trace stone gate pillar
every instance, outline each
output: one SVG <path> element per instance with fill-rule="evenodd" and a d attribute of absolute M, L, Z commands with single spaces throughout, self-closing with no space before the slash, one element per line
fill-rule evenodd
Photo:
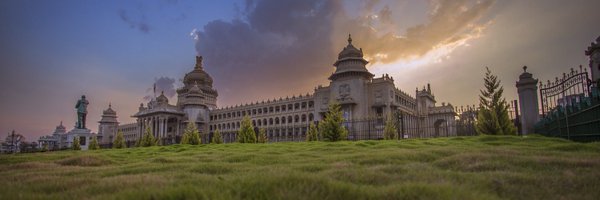
<path fill-rule="evenodd" d="M 534 133 L 534 125 L 538 122 L 539 118 L 538 95 L 538 89 L 537 85 L 539 80 L 533 78 L 531 73 L 526 72 L 527 66 L 523 67 L 524 72 L 519 76 L 519 80 L 515 83 L 518 90 L 519 101 L 519 105 L 521 108 L 521 114 L 522 134 L 524 135 Z"/>

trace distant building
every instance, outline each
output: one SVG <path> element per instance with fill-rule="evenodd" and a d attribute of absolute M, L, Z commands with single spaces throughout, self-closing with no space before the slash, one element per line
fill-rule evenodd
<path fill-rule="evenodd" d="M 18 153 L 22 150 L 21 145 L 25 143 L 26 139 L 23 135 L 19 134 L 16 134 L 14 130 L 12 132 L 7 134 L 7 136 L 4 141 L 5 142 L 0 143 L 0 153 Z"/>
<path fill-rule="evenodd" d="M 89 143 L 92 139 L 92 137 L 97 137 L 98 135 L 92 132 L 88 129 L 79 129 L 75 128 L 67 133 L 66 127 L 64 127 L 62 122 L 57 126 L 52 134 L 44 136 L 41 136 L 38 140 L 38 148 L 42 149 L 46 143 L 48 146 L 48 150 L 53 150 L 68 149 L 72 147 L 73 141 L 75 137 L 79 137 L 79 140 L 82 150 L 87 150 Z"/>
<path fill-rule="evenodd" d="M 50 135 L 43 136 L 38 139 L 39 148 L 43 148 L 44 145 L 47 145 L 48 150 L 58 150 L 62 148 L 67 148 L 66 144 L 65 143 L 67 137 L 66 136 L 66 129 L 63 125 L 62 120 L 59 125 L 55 128 L 54 132 Z"/>
<path fill-rule="evenodd" d="M 429 84 L 421 90 L 417 89 L 414 97 L 396 87 L 392 77 L 384 75 L 377 78 L 365 68 L 368 61 L 364 59 L 362 50 L 353 46 L 350 36 L 347 46 L 343 48 L 334 64 L 337 70 L 329 77 L 330 85 L 316 87 L 313 94 L 308 94 L 234 106 L 218 108 L 216 102 L 219 93 L 212 87 L 213 79 L 203 70 L 202 57 L 196 57 L 196 64 L 193 70 L 185 75 L 183 81 L 184 87 L 177 89 L 177 101 L 175 105 L 170 105 L 168 99 L 163 93 L 147 103 L 139 106 L 138 112 L 132 116 L 138 119 L 136 123 L 118 125 L 117 130 L 123 132 L 127 141 L 134 141 L 140 139 L 145 129 L 149 128 L 152 134 L 164 144 L 178 143 L 187 123 L 195 123 L 202 134 L 203 141 L 208 141 L 214 131 L 219 129 L 227 143 L 234 141 L 243 116 L 250 116 L 254 127 L 265 128 L 270 141 L 304 140 L 310 122 L 322 120 L 329 104 L 334 101 L 341 104 L 344 117 L 348 122 L 344 124 L 350 132 L 349 139 L 381 139 L 383 134 L 370 134 L 366 137 L 360 137 L 356 134 L 372 127 L 372 131 L 383 130 L 383 119 L 388 116 L 395 116 L 398 121 L 400 131 L 405 138 L 449 136 L 456 135 L 455 124 L 456 114 L 452 105 L 443 103 L 439 107 Z M 99 132 L 103 142 L 109 141 L 104 138 L 114 135 L 114 131 L 103 128 Z M 116 115 L 107 123 L 101 120 L 101 127 L 112 127 L 116 123 Z M 375 120 L 367 126 L 359 124 L 364 120 Z"/>

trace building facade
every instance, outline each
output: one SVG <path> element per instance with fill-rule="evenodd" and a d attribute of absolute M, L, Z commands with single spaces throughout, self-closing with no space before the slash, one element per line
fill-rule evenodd
<path fill-rule="evenodd" d="M 448 136 L 456 135 L 455 124 L 456 113 L 452 105 L 443 103 L 439 106 L 429 84 L 421 90 L 416 89 L 413 97 L 395 86 L 393 77 L 386 74 L 378 77 L 368 71 L 366 67 L 368 61 L 364 59 L 363 51 L 353 45 L 349 36 L 347 46 L 342 49 L 334 63 L 335 70 L 329 78 L 329 86 L 317 86 L 312 94 L 302 95 L 218 108 L 216 102 L 219 93 L 212 87 L 213 79 L 203 70 L 202 57 L 196 57 L 196 64 L 193 70 L 185 75 L 183 81 L 184 87 L 177 89 L 177 101 L 175 105 L 170 104 L 168 98 L 162 94 L 148 102 L 139 106 L 138 112 L 133 115 L 137 123 L 118 125 L 117 129 L 123 132 L 127 141 L 133 141 L 141 138 L 145 130 L 148 130 L 164 144 L 178 143 L 188 122 L 193 123 L 198 127 L 203 141 L 209 141 L 214 131 L 219 129 L 226 143 L 235 141 L 243 116 L 250 116 L 253 126 L 265 129 L 270 141 L 303 141 L 310 122 L 318 123 L 324 116 L 330 103 L 340 103 L 345 121 L 344 125 L 349 131 L 349 139 L 383 139 L 384 118 L 393 117 L 403 138 L 414 138 Z M 108 122 L 104 122 L 105 112 L 100 123 L 99 135 L 103 136 L 102 142 L 110 142 L 106 136 L 114 134 L 109 127 L 116 125 L 116 115 Z"/>

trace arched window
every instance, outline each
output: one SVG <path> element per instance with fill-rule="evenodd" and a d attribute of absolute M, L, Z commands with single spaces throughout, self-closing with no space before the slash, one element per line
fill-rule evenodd
<path fill-rule="evenodd" d="M 292 115 L 288 116 L 287 122 L 290 123 L 294 122 L 292 120 L 292 116 L 290 116 Z"/>
<path fill-rule="evenodd" d="M 262 125 L 262 121 L 260 120 L 258 120 L 258 126 L 261 126 Z"/>
<path fill-rule="evenodd" d="M 265 119 L 267 118 L 263 119 L 263 125 L 265 125 L 266 127 L 267 123 L 267 119 Z"/>
<path fill-rule="evenodd" d="M 295 115 L 294 120 L 295 123 L 298 123 L 299 121 L 299 116 L 297 115 Z"/>
<path fill-rule="evenodd" d="M 314 116 L 311 112 L 308 116 L 309 116 L 309 121 L 314 121 Z"/>
<path fill-rule="evenodd" d="M 280 121 L 279 122 L 279 118 L 276 117 L 275 120 L 275 124 L 278 125 Z"/>
<path fill-rule="evenodd" d="M 273 121 L 274 123 L 273 119 L 274 118 L 269 118 L 269 125 L 273 125 Z"/>
<path fill-rule="evenodd" d="M 307 118 L 306 119 L 306 114 L 302 114 L 301 116 L 301 120 L 302 122 L 306 122 Z"/>
<path fill-rule="evenodd" d="M 281 117 L 281 123 L 284 124 L 286 123 L 286 118 L 285 117 Z"/>

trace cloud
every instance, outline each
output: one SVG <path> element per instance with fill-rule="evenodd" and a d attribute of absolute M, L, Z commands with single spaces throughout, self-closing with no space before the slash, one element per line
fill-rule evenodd
<path fill-rule="evenodd" d="M 134 20 L 130 18 L 125 10 L 122 9 L 118 11 L 118 14 L 121 20 L 128 24 L 130 27 L 131 28 L 136 29 L 144 33 L 149 33 L 150 31 L 150 27 L 143 19 L 141 20 Z"/>
<path fill-rule="evenodd" d="M 246 102 L 238 102 L 227 99 L 237 99 L 241 96 L 248 101 L 289 95 L 293 92 L 311 92 L 314 86 L 325 83 L 333 68 L 337 53 L 345 46 L 347 34 L 352 33 L 355 46 L 363 48 L 371 63 L 386 63 L 423 56 L 437 49 L 442 49 L 449 52 L 469 39 L 474 38 L 485 26 L 485 22 L 478 22 L 486 13 L 494 1 L 488 0 L 479 1 L 461 0 L 454 1 L 446 0 L 431 1 L 427 21 L 404 30 L 398 30 L 393 11 L 399 4 L 395 1 L 388 2 L 376 0 L 366 1 L 358 7 L 358 12 L 350 12 L 346 1 L 308 0 L 304 1 L 288 0 L 247 0 L 243 10 L 237 8 L 239 17 L 230 21 L 216 20 L 210 22 L 200 29 L 195 29 L 190 35 L 194 38 L 197 54 L 204 56 L 207 70 L 214 78 L 216 87 L 220 87 L 220 102 L 228 105 Z M 265 93 L 280 95 L 278 96 L 264 96 Z"/>
<path fill-rule="evenodd" d="M 445 48 L 450 52 L 458 45 L 462 45 L 468 40 L 477 37 L 487 25 L 487 21 L 480 21 L 488 12 L 494 1 L 490 0 L 479 1 L 463 0 L 439 0 L 430 2 L 430 14 L 427 22 L 408 28 L 405 34 L 400 34 L 396 27 L 391 11 L 388 5 L 384 6 L 381 10 L 375 12 L 380 23 L 373 23 L 373 17 L 361 16 L 348 20 L 347 13 L 339 13 L 337 17 L 334 30 L 338 30 L 338 34 L 344 34 L 340 31 L 353 30 L 352 34 L 355 41 L 362 42 L 361 46 L 365 51 L 366 56 L 370 58 L 372 63 L 388 63 L 400 60 L 420 58 L 437 49 L 449 46 L 454 48 Z M 344 45 L 339 41 L 336 41 L 336 46 Z"/>
<path fill-rule="evenodd" d="M 153 86 L 155 85 L 156 89 L 156 94 L 154 94 L 154 89 L 155 88 L 150 88 L 146 90 L 151 94 L 146 96 L 143 99 L 148 101 L 152 99 L 156 95 L 157 97 L 162 91 L 166 97 L 171 98 L 175 96 L 176 95 L 175 82 L 176 81 L 174 78 L 166 77 L 161 77 L 159 78 L 155 78 L 155 82 Z"/>

